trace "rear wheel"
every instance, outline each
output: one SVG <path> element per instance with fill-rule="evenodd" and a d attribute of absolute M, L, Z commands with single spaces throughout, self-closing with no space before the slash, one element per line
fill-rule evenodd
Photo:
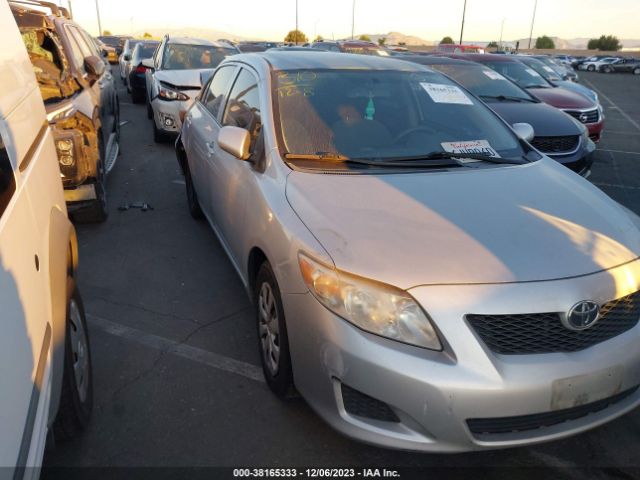
<path fill-rule="evenodd" d="M 75 437 L 85 430 L 90 420 L 93 402 L 92 368 L 88 334 L 84 310 L 81 298 L 76 287 L 67 306 L 67 317 L 65 337 L 65 348 L 64 369 L 59 410 L 54 425 L 55 438 L 61 440 L 67 440 Z"/>
<path fill-rule="evenodd" d="M 595 66 L 593 65 L 588 65 L 587 70 L 588 71 L 593 72 L 595 70 Z"/>
<path fill-rule="evenodd" d="M 148 99 L 149 98 L 146 98 L 147 114 L 147 118 L 149 119 L 153 119 L 153 111 L 150 103 Z"/>
<path fill-rule="evenodd" d="M 260 268 L 256 278 L 254 295 L 255 301 L 258 332 L 259 348 L 261 356 L 264 377 L 270 389 L 280 398 L 286 398 L 294 394 L 294 385 L 287 330 L 279 288 L 272 269 L 268 262 L 264 262 Z"/>

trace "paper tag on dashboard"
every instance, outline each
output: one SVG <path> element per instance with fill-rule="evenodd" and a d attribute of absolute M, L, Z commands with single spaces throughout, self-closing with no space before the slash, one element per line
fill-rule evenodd
<path fill-rule="evenodd" d="M 447 142 L 441 143 L 442 148 L 447 152 L 453 153 L 482 155 L 499 158 L 501 157 L 496 150 L 492 147 L 487 140 L 468 140 L 470 141 Z M 480 161 L 473 159 L 456 159 L 463 163 L 470 163 Z"/>
<path fill-rule="evenodd" d="M 483 73 L 488 77 L 493 80 L 506 80 L 504 76 L 503 76 L 499 73 L 492 70 L 482 70 Z"/>
<path fill-rule="evenodd" d="M 526 72 L 528 73 L 532 76 L 536 77 L 540 77 L 540 74 L 539 74 L 534 70 L 530 68 L 525 68 Z"/>
<path fill-rule="evenodd" d="M 473 103 L 463 90 L 454 85 L 448 85 L 433 83 L 421 82 L 419 83 L 435 103 L 462 104 L 469 105 L 473 105 Z"/>

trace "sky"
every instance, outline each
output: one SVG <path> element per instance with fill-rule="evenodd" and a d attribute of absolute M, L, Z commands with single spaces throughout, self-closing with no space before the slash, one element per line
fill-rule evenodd
<path fill-rule="evenodd" d="M 102 28 L 116 34 L 126 34 L 150 29 L 209 28 L 241 37 L 282 40 L 288 31 L 295 28 L 295 0 L 99 0 Z M 538 0 L 533 36 L 548 35 L 566 39 L 580 37 L 594 37 L 611 33 L 619 38 L 640 38 L 637 21 L 640 16 L 640 0 Z M 418 36 L 426 40 L 439 40 L 446 34 L 458 40 L 464 0 L 355 0 L 355 35 L 395 32 Z M 464 41 L 488 41 L 499 40 L 501 25 L 504 18 L 504 41 L 528 37 L 535 0 L 467 0 Z M 352 0 L 298 0 L 299 28 L 310 38 L 320 35 L 326 38 L 343 38 L 351 35 Z M 95 0 L 71 0 L 75 19 L 91 33 L 97 35 L 98 31 L 96 16 Z M 64 6 L 70 0 L 53 0 Z"/>

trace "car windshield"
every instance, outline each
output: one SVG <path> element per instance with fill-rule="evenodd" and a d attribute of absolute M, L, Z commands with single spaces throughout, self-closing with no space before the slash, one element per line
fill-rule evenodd
<path fill-rule="evenodd" d="M 151 58 L 153 55 L 156 49 L 157 49 L 158 43 L 146 43 L 139 46 L 136 55 L 140 58 Z"/>
<path fill-rule="evenodd" d="M 542 61 L 532 58 L 523 58 L 521 61 L 527 66 L 534 70 L 538 73 L 545 79 L 552 82 L 557 81 L 561 81 L 562 79 L 555 69 L 551 66 L 547 65 Z"/>
<path fill-rule="evenodd" d="M 479 97 L 486 97 L 482 100 L 500 99 L 497 97 L 503 97 L 512 101 L 518 101 L 518 99 L 525 101 L 530 101 L 534 99 L 525 91 L 508 80 L 503 76 L 490 68 L 479 65 L 443 64 L 441 65 L 431 65 L 431 67 L 447 75 L 452 78 L 474 94 Z"/>
<path fill-rule="evenodd" d="M 163 63 L 162 68 L 166 70 L 197 69 L 215 68 L 224 58 L 235 53 L 237 50 L 226 47 L 218 47 L 211 45 L 199 45 L 169 44 L 163 57 Z"/>
<path fill-rule="evenodd" d="M 485 106 L 452 81 L 435 71 L 331 70 L 309 70 L 277 71 L 273 72 L 273 92 L 276 123 L 279 127 L 281 150 L 284 154 L 301 155 L 338 155 L 353 158 L 384 160 L 423 156 L 433 152 L 478 153 L 506 158 L 523 158 L 524 152 L 515 135 Z"/>
<path fill-rule="evenodd" d="M 537 71 L 519 62 L 511 61 L 497 61 L 495 62 L 483 62 L 483 64 L 502 74 L 504 76 L 511 80 L 522 88 L 532 88 L 539 87 L 546 88 L 551 86 Z"/>

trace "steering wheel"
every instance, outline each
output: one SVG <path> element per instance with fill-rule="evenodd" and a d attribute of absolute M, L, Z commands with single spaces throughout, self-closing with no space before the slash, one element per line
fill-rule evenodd
<path fill-rule="evenodd" d="M 415 133 L 420 132 L 425 132 L 431 134 L 436 133 L 435 129 L 428 127 L 424 125 L 421 125 L 416 127 L 412 127 L 398 134 L 395 138 L 393 142 L 395 144 L 399 143 L 407 137 Z"/>

